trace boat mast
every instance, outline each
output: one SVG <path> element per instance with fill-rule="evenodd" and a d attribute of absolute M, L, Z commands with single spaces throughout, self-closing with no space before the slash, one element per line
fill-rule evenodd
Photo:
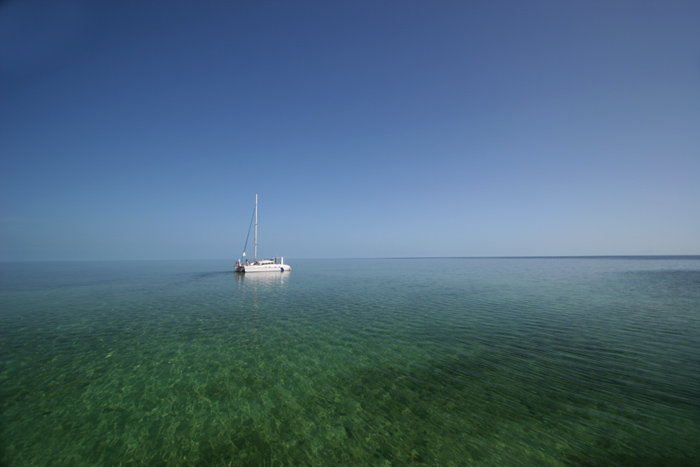
<path fill-rule="evenodd" d="M 255 222 L 254 243 L 254 262 L 257 262 L 257 230 L 258 220 L 257 213 L 258 199 L 258 195 L 256 192 L 255 201 Z"/>

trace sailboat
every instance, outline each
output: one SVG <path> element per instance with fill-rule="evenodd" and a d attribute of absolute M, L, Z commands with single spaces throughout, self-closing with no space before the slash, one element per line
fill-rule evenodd
<path fill-rule="evenodd" d="M 254 219 L 255 228 L 254 233 L 254 258 L 252 264 L 247 258 L 243 263 L 240 258 L 236 262 L 234 271 L 242 273 L 265 272 L 280 272 L 291 271 L 291 266 L 284 263 L 284 257 L 276 257 L 272 259 L 262 260 L 257 260 L 257 253 L 258 245 L 257 241 L 258 217 L 258 195 L 256 192 L 255 199 L 255 207 L 253 219 L 251 219 L 251 225 Z M 250 226 L 249 228 L 248 235 L 242 256 L 245 257 L 246 253 L 247 244 L 250 232 Z"/>

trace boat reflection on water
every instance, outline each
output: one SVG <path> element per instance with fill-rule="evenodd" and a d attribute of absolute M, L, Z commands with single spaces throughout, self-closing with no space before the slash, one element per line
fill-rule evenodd
<path fill-rule="evenodd" d="M 255 286 L 253 287 L 261 286 L 270 287 L 278 285 L 284 285 L 290 276 L 289 274 L 234 274 L 235 281 L 239 285 L 246 286 Z"/>
<path fill-rule="evenodd" d="M 284 294 L 284 283 L 289 281 L 289 274 L 246 274 L 234 273 L 236 288 L 240 294 L 241 304 L 247 311 L 257 315 L 266 302 L 268 304 L 271 298 L 277 296 L 276 300 L 280 298 L 279 296 Z"/>

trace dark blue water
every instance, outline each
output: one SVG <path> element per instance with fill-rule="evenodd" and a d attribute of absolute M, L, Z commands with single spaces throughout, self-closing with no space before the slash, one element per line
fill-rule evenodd
<path fill-rule="evenodd" d="M 183 465 L 220 466 L 431 465 L 673 465 L 700 465 L 700 257 L 634 258 L 560 258 L 329 260 L 290 260 L 291 274 L 234 275 L 231 261 L 47 263 L 0 263 L 0 466 Z"/>

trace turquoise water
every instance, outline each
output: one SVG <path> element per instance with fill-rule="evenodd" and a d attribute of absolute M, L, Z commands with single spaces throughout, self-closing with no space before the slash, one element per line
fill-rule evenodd
<path fill-rule="evenodd" d="M 397 259 L 387 260 L 290 260 L 292 273 L 244 276 L 233 274 L 231 261 L 48 263 L 0 263 L 0 462 L 1 466 L 186 465 L 200 466 L 517 465 L 550 466 L 700 465 L 700 257 L 654 258 Z"/>

